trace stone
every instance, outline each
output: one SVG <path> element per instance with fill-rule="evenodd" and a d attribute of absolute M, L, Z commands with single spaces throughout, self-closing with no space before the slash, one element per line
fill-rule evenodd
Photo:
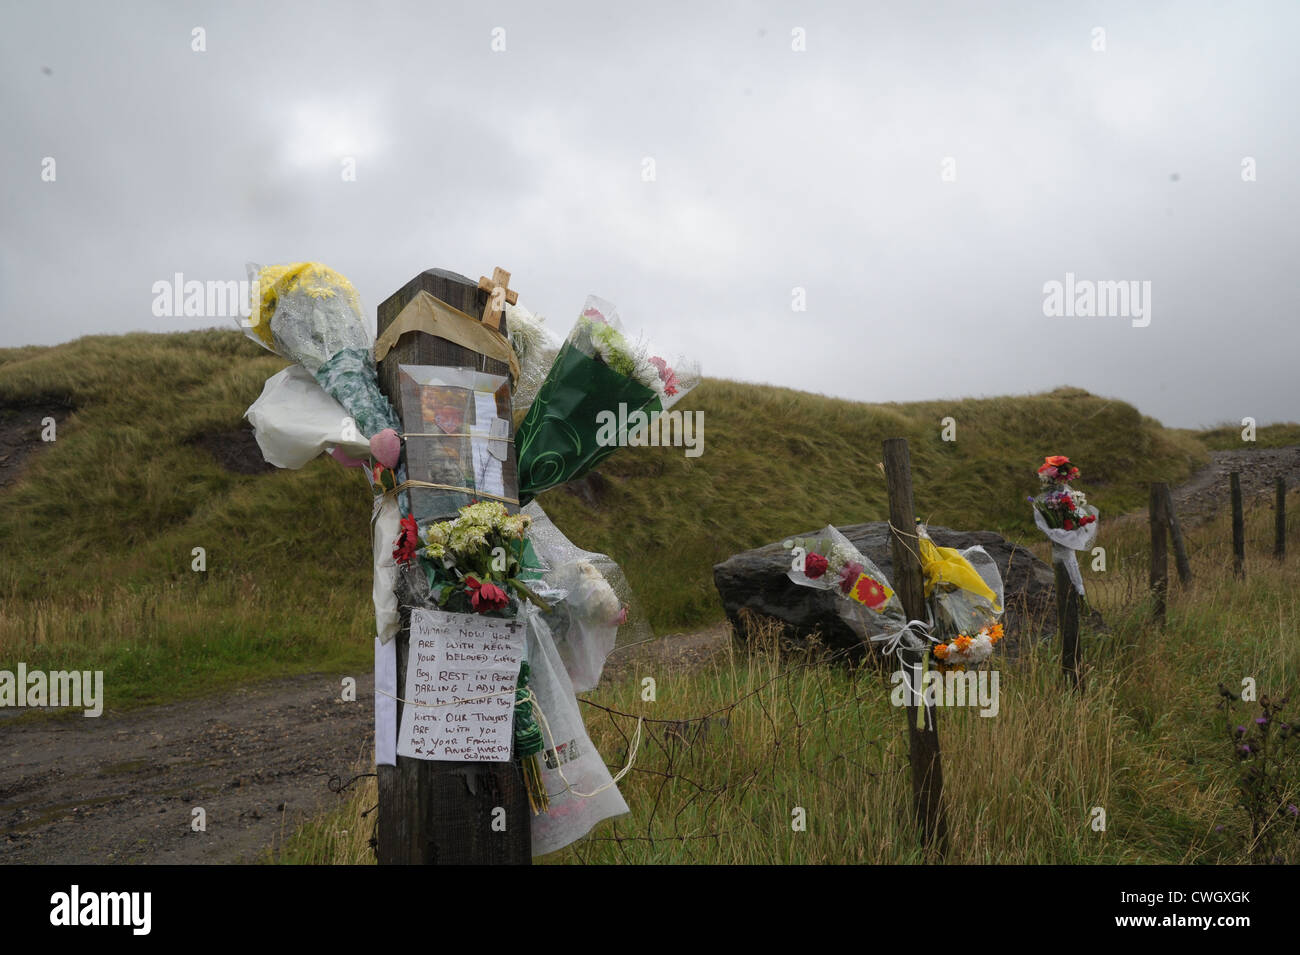
<path fill-rule="evenodd" d="M 787 636 L 802 641 L 816 633 L 831 650 L 847 650 L 860 658 L 862 649 L 860 640 L 836 613 L 838 596 L 793 583 L 786 575 L 792 557 L 782 542 L 791 538 L 816 536 L 820 527 L 734 556 L 714 567 L 714 581 L 737 639 L 747 639 L 753 619 L 770 618 L 783 624 Z M 989 531 L 960 531 L 930 525 L 927 530 L 937 545 L 962 549 L 979 544 L 996 562 L 1004 580 L 1006 646 L 1011 650 L 1026 636 L 1049 638 L 1056 634 L 1056 622 L 1053 569 L 1025 548 Z M 893 574 L 888 522 L 876 522 L 838 527 L 840 531 L 890 579 Z"/>

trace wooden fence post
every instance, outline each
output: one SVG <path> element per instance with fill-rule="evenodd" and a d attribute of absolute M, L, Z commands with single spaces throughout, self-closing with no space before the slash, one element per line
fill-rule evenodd
<path fill-rule="evenodd" d="M 1164 508 L 1171 540 L 1173 545 L 1175 564 L 1181 585 L 1186 586 L 1191 582 L 1192 575 L 1185 542 L 1173 503 L 1171 493 L 1167 483 L 1163 484 Z"/>
<path fill-rule="evenodd" d="M 517 762 L 458 762 L 426 760 L 397 756 L 397 766 L 377 766 L 378 797 L 377 856 L 379 864 L 527 864 L 531 862 L 530 811 L 524 782 Z M 423 331 L 404 332 L 378 366 L 380 387 L 402 417 L 399 365 L 469 366 L 496 375 L 509 375 L 509 365 Z M 492 294 L 462 275 L 439 269 L 422 272 L 378 307 L 378 334 L 382 334 L 407 304 L 422 291 L 470 316 L 482 316 Z M 409 611 L 403 610 L 397 648 L 397 684 L 399 695 L 405 686 L 409 641 Z M 430 469 L 426 459 L 408 455 L 408 479 L 430 481 L 431 475 L 412 471 Z M 505 830 L 493 825 L 504 809 Z M 498 317 L 498 328 L 504 329 L 504 318 Z M 398 726 L 402 705 L 398 702 Z"/>
<path fill-rule="evenodd" d="M 1149 506 L 1149 515 L 1151 543 L 1150 587 L 1154 602 L 1154 617 L 1161 627 L 1165 626 L 1167 613 L 1168 569 L 1168 557 L 1166 537 L 1167 517 L 1165 507 L 1168 485 L 1162 482 L 1155 482 L 1150 485 Z"/>
<path fill-rule="evenodd" d="M 1285 558 L 1286 548 L 1286 499 L 1287 493 L 1285 477 L 1277 477 L 1276 482 L 1275 527 L 1275 539 L 1274 556 L 1281 561 Z"/>
<path fill-rule="evenodd" d="M 1079 660 L 1079 596 L 1064 565 L 1059 563 L 1053 563 L 1058 627 L 1062 648 L 1062 671 L 1074 688 L 1080 687 Z"/>
<path fill-rule="evenodd" d="M 1240 478 L 1240 472 L 1230 472 L 1230 481 L 1234 558 L 1234 574 L 1239 578 L 1245 578 L 1245 557 L 1243 505 Z"/>
<path fill-rule="evenodd" d="M 889 501 L 893 585 L 908 619 L 923 620 L 927 618 L 912 490 L 909 449 L 906 439 L 894 438 L 883 442 L 885 476 Z M 918 706 L 910 705 L 906 708 L 912 773 L 914 815 L 921 830 L 923 844 L 943 854 L 947 852 L 947 825 L 943 799 L 943 777 L 935 708 L 926 705 L 923 696 L 920 702 L 925 714 L 924 729 L 917 728 Z M 926 647 L 903 652 L 900 661 L 906 673 L 917 674 L 928 651 Z"/>

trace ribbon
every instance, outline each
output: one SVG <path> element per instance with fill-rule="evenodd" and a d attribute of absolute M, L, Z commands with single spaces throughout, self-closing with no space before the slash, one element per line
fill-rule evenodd
<path fill-rule="evenodd" d="M 938 643 L 939 639 L 931 635 L 929 631 L 933 628 L 933 617 L 925 621 L 915 619 L 908 621 L 901 627 L 896 630 L 877 636 L 869 637 L 870 642 L 884 643 L 880 651 L 885 654 L 899 654 L 900 649 L 919 650 L 926 648 L 926 642 L 921 639 L 913 629 L 919 630 L 924 637 L 931 642 Z M 911 641 L 906 640 L 910 635 Z"/>
<path fill-rule="evenodd" d="M 437 299 L 425 290 L 420 290 L 378 338 L 374 347 L 375 362 L 381 361 L 405 333 L 417 331 L 438 337 L 509 365 L 511 382 L 519 380 L 520 370 L 517 358 L 505 334 L 493 327 Z"/>
<path fill-rule="evenodd" d="M 928 645 L 926 641 L 937 644 L 943 641 L 930 633 L 935 624 L 932 617 L 927 611 L 928 619 L 924 621 L 917 619 L 906 621 L 903 626 L 893 631 L 868 638 L 872 642 L 882 643 L 881 652 L 897 656 L 900 664 L 900 672 L 911 698 L 919 700 L 917 719 L 917 727 L 922 730 L 925 726 L 928 710 L 922 695 L 908 679 L 908 667 L 903 657 L 903 651 L 923 651 Z M 928 655 L 922 654 L 922 684 L 924 681 L 924 673 L 928 666 Z"/>

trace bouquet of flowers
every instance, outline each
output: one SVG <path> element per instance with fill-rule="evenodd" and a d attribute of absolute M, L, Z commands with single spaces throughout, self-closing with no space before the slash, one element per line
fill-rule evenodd
<path fill-rule="evenodd" d="M 650 417 L 670 407 L 699 382 L 697 366 L 673 365 L 630 341 L 622 330 L 614 306 L 592 295 L 556 357 L 516 434 L 520 501 L 525 503 L 546 489 L 582 476 L 626 441 L 629 418 Z M 610 415 L 618 423 L 612 435 L 607 434 Z"/>
<path fill-rule="evenodd" d="M 869 642 L 872 636 L 904 626 L 905 618 L 901 602 L 890 586 L 883 573 L 833 526 L 827 526 L 814 537 L 794 539 L 790 542 L 794 559 L 787 575 L 793 583 L 831 592 L 836 596 L 839 614 L 864 642 Z"/>
<path fill-rule="evenodd" d="M 1080 471 L 1064 455 L 1048 456 L 1037 472 L 1043 489 L 1037 497 L 1028 497 L 1029 502 L 1033 505 L 1036 526 L 1051 540 L 1053 547 L 1053 562 L 1064 566 L 1076 591 L 1083 597 L 1085 591 L 1074 552 L 1091 548 L 1097 533 L 1098 510 L 1088 503 L 1084 494 L 1070 487 L 1068 483 L 1079 478 Z"/>
<path fill-rule="evenodd" d="M 937 661 L 940 669 L 964 669 L 969 666 L 978 666 L 990 657 L 996 644 L 1003 638 L 1003 628 L 1000 623 L 992 622 L 982 627 L 972 635 L 963 634 L 950 641 L 945 641 L 934 645 L 932 652 Z"/>
<path fill-rule="evenodd" d="M 359 296 L 352 284 L 342 275 L 316 262 L 263 267 L 250 266 L 253 289 L 252 313 L 243 328 L 247 336 L 269 350 L 301 365 L 351 416 L 364 436 L 371 437 L 386 429 L 398 430 L 400 426 L 395 412 L 378 387 L 372 349 L 373 339 L 362 316 Z"/>
<path fill-rule="evenodd" d="M 452 612 L 515 616 L 521 600 L 530 600 L 540 606 L 547 606 L 521 581 L 526 551 L 525 534 L 531 519 L 524 514 L 510 515 L 500 502 L 481 502 L 462 507 L 456 519 L 419 527 L 414 517 L 408 516 L 401 518 L 401 530 L 393 552 L 394 561 L 402 566 L 420 558 L 430 589 L 430 596 L 442 609 Z"/>
<path fill-rule="evenodd" d="M 1032 498 L 1036 511 L 1040 513 L 1050 528 L 1072 531 L 1095 522 L 1097 518 L 1096 510 L 1088 506 L 1084 493 L 1069 487 L 1069 482 L 1076 479 L 1081 472 L 1063 456 L 1053 456 L 1047 458 L 1038 471 L 1040 482 L 1044 489 L 1037 499 Z"/>
<path fill-rule="evenodd" d="M 917 524 L 920 561 L 924 577 L 924 593 L 937 612 L 936 617 L 946 630 L 960 634 L 979 633 L 996 624 L 1003 611 L 1003 586 L 1000 571 L 995 560 L 979 545 L 960 550 L 936 545 L 930 537 L 926 526 L 918 520 Z M 943 659 L 936 646 L 935 656 Z"/>

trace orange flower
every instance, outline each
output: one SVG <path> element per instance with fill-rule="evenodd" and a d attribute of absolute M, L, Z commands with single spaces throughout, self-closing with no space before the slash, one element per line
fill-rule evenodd
<path fill-rule="evenodd" d="M 1004 637 L 1004 630 L 1001 623 L 996 623 L 989 629 L 990 641 L 995 644 Z"/>
<path fill-rule="evenodd" d="M 1069 463 L 1069 459 L 1065 456 L 1058 455 L 1056 456 L 1050 456 L 1045 458 L 1045 463 L 1057 467 Z"/>
<path fill-rule="evenodd" d="M 948 656 L 949 650 L 948 646 L 945 644 L 937 644 L 934 649 L 934 654 L 938 659 L 943 660 Z"/>
<path fill-rule="evenodd" d="M 962 653 L 968 652 L 972 643 L 971 637 L 964 635 L 957 637 L 954 643 L 958 651 Z"/>

